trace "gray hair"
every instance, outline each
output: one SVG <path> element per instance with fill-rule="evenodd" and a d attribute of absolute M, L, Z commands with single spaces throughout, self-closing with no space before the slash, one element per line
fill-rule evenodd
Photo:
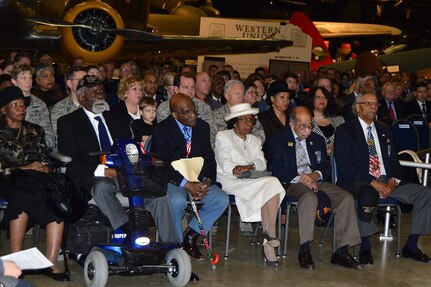
<path fill-rule="evenodd" d="M 362 91 L 365 86 L 366 81 L 371 80 L 369 79 L 373 80 L 376 85 L 377 88 L 378 83 L 377 78 L 374 76 L 365 76 L 365 77 L 358 79 L 359 89 L 357 90 Z"/>
<path fill-rule="evenodd" d="M 236 84 L 236 85 L 240 85 L 244 90 L 244 86 L 243 82 L 242 82 L 238 80 L 229 80 L 224 86 L 224 93 L 229 93 L 230 90 L 232 86 Z"/>
<path fill-rule="evenodd" d="M 42 72 L 46 70 L 50 70 L 54 75 L 54 67 L 53 69 L 52 65 L 46 64 L 42 64 L 44 65 L 41 65 L 36 68 L 35 77 L 38 78 L 40 77 Z"/>
<path fill-rule="evenodd" d="M 307 113 L 312 117 L 312 115 L 310 111 L 307 107 L 303 106 L 295 106 L 290 113 L 289 118 L 290 121 L 294 123 L 297 123 L 297 118 L 298 110 L 301 110 Z"/>
<path fill-rule="evenodd" d="M 376 94 L 371 92 L 367 92 L 363 93 L 359 93 L 354 102 L 352 106 L 352 111 L 351 111 L 354 116 L 357 116 L 356 105 L 360 102 L 362 102 L 362 99 L 364 95 L 372 95 L 376 97 L 377 98 Z"/>

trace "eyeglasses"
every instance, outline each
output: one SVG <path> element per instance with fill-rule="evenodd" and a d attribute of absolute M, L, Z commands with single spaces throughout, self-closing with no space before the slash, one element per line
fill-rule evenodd
<path fill-rule="evenodd" d="M 54 75 L 52 74 L 43 74 L 39 77 L 45 79 L 50 79 L 54 78 Z"/>
<path fill-rule="evenodd" d="M 243 117 L 238 117 L 237 120 L 244 123 L 253 124 L 253 125 L 256 124 L 256 119 L 253 117 L 249 118 Z"/>
<path fill-rule="evenodd" d="M 313 125 L 311 123 L 309 124 L 303 124 L 299 125 L 299 124 L 294 122 L 294 126 L 295 125 L 302 131 L 307 129 L 311 130 L 313 129 Z"/>
<path fill-rule="evenodd" d="M 356 104 L 362 104 L 366 106 L 367 108 L 370 107 L 374 107 L 372 108 L 377 107 L 381 105 L 377 102 L 367 101 L 363 101 L 365 102 L 359 102 Z"/>
<path fill-rule="evenodd" d="M 198 114 L 196 110 L 194 109 L 190 110 L 188 110 L 181 112 L 177 111 L 175 112 L 186 117 L 197 116 Z"/>

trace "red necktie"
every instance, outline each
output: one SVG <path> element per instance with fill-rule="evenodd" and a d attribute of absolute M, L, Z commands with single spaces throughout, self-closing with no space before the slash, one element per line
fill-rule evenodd
<path fill-rule="evenodd" d="M 393 104 L 393 102 L 390 102 L 389 105 L 388 109 L 389 111 L 389 115 L 392 120 L 392 121 L 396 121 L 396 117 L 392 106 Z"/>

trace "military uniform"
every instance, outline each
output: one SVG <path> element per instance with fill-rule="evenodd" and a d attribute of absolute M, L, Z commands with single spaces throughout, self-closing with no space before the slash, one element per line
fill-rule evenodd
<path fill-rule="evenodd" d="M 224 117 L 228 112 L 228 110 L 227 103 L 219 108 L 213 111 L 213 115 L 211 129 L 211 144 L 214 150 L 215 143 L 215 139 L 216 135 L 219 131 L 227 130 L 227 123 L 224 119 Z M 265 141 L 265 136 L 264 132 L 263 127 L 258 119 L 257 118 L 256 123 L 256 124 L 253 129 L 252 134 L 257 137 L 264 143 Z"/>
<path fill-rule="evenodd" d="M 45 103 L 40 99 L 33 95 L 31 95 L 31 100 L 29 105 L 26 110 L 26 116 L 25 120 L 32 123 L 36 124 L 42 127 L 45 133 L 45 140 L 48 147 L 52 149 L 54 140 L 51 126 L 50 119 L 49 111 Z"/>
<path fill-rule="evenodd" d="M 71 97 L 67 97 L 56 103 L 53 107 L 51 111 L 51 122 L 53 134 L 55 139 L 57 138 L 57 122 L 59 118 L 76 110 L 80 107 L 76 106 L 72 100 Z"/>
<path fill-rule="evenodd" d="M 198 114 L 198 118 L 202 119 L 210 125 L 211 128 L 212 124 L 212 111 L 209 105 L 197 98 L 195 97 L 192 99 L 195 105 L 196 110 Z M 157 109 L 157 122 L 160 122 L 165 119 L 171 114 L 169 106 L 169 101 L 166 101 L 161 103 L 159 107 Z"/>

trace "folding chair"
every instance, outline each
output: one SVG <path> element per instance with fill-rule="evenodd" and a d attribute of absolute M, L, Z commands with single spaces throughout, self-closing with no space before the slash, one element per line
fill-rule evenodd
<path fill-rule="evenodd" d="M 392 131 L 395 150 L 397 153 L 403 150 L 412 150 L 417 152 L 419 149 L 419 139 L 418 132 L 415 126 L 410 121 L 404 120 L 397 120 L 392 124 L 391 129 Z"/>
<path fill-rule="evenodd" d="M 419 143 L 419 150 L 421 150 L 426 149 L 430 147 L 430 130 L 428 124 L 428 123 L 421 115 L 415 114 L 417 115 L 412 115 L 407 118 L 407 120 L 413 124 L 415 126 L 418 133 Z"/>

